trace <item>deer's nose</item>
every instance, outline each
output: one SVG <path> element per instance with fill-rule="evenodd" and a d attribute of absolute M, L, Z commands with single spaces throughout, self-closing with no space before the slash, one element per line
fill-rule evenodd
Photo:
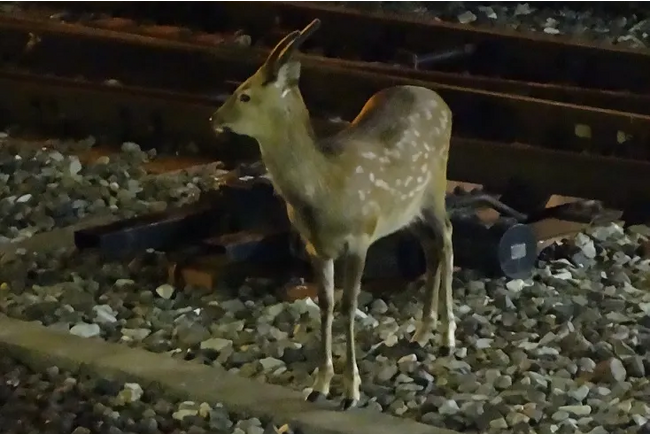
<path fill-rule="evenodd" d="M 232 129 L 230 127 L 224 126 L 216 126 L 215 128 L 214 126 L 214 131 L 219 134 L 226 133 L 232 133 Z"/>

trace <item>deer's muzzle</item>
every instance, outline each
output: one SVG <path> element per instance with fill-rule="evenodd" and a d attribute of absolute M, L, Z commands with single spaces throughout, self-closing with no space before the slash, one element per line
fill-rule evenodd
<path fill-rule="evenodd" d="M 232 129 L 230 127 L 224 126 L 216 126 L 215 128 L 214 126 L 214 131 L 218 134 L 228 133 L 232 133 Z"/>

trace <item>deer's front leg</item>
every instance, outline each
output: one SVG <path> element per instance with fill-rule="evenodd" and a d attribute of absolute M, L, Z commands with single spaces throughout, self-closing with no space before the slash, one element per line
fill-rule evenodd
<path fill-rule="evenodd" d="M 344 398 L 341 405 L 342 409 L 346 410 L 355 406 L 358 402 L 360 398 L 360 384 L 361 382 L 356 361 L 355 340 L 355 315 L 357 308 L 362 276 L 365 262 L 367 247 L 362 249 L 349 250 L 346 259 L 346 263 L 344 280 L 343 297 L 341 309 L 346 322 L 346 361 L 344 374 Z"/>
<path fill-rule="evenodd" d="M 321 319 L 321 362 L 311 392 L 306 399 L 313 402 L 322 397 L 327 397 L 330 390 L 330 385 L 334 372 L 332 358 L 332 330 L 334 299 L 334 267 L 332 259 L 323 259 L 312 253 L 311 258 L 314 274 L 317 280 L 318 290 L 318 301 L 320 309 Z"/>

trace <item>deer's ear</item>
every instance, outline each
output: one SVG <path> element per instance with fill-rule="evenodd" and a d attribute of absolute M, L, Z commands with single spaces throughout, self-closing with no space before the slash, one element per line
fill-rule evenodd
<path fill-rule="evenodd" d="M 278 70 L 276 79 L 275 84 L 279 87 L 283 89 L 287 89 L 293 87 L 298 86 L 299 81 L 300 77 L 301 67 L 300 62 L 296 61 L 290 61 L 283 64 Z"/>

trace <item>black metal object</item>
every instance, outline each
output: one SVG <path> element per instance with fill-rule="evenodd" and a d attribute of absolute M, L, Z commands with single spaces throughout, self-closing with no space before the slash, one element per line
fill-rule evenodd
<path fill-rule="evenodd" d="M 510 278 L 525 278 L 530 275 L 537 258 L 537 240 L 530 227 L 511 218 L 502 218 L 490 226 L 483 224 L 475 215 L 461 215 L 453 218 L 454 235 L 453 233 L 454 254 L 456 263 L 468 268 L 478 269 L 492 276 L 504 275 Z"/>
<path fill-rule="evenodd" d="M 110 224 L 79 230 L 74 233 L 75 246 L 79 249 L 98 249 L 106 258 L 115 259 L 131 255 L 149 248 L 164 250 L 176 248 L 199 241 L 209 235 L 212 222 L 216 219 L 217 210 L 207 202 L 202 203 L 170 212 L 156 213 L 119 221 Z"/>
<path fill-rule="evenodd" d="M 451 61 L 465 59 L 470 55 L 474 53 L 476 49 L 476 45 L 472 44 L 466 44 L 459 48 L 444 50 L 426 54 L 418 54 L 408 50 L 398 49 L 396 53 L 396 61 L 417 70 L 424 68 L 430 68 Z"/>
<path fill-rule="evenodd" d="M 277 199 L 270 184 L 266 179 L 249 177 L 239 178 L 237 170 L 228 184 L 223 186 L 217 191 L 205 195 L 198 203 L 167 212 L 149 214 L 105 225 L 79 230 L 74 233 L 75 246 L 79 249 L 96 249 L 109 258 L 119 258 L 150 248 L 164 251 L 176 249 L 208 239 L 226 234 L 250 230 L 271 231 L 285 231 L 289 227 L 282 202 Z"/>
<path fill-rule="evenodd" d="M 525 213 L 530 213 L 545 208 L 552 195 L 545 192 L 538 191 L 532 188 L 524 181 L 520 179 L 512 179 L 508 184 L 506 188 L 502 193 L 500 197 L 500 201 L 509 206 L 519 210 Z"/>
<path fill-rule="evenodd" d="M 306 262 L 303 246 L 287 219 L 284 203 L 275 193 L 269 181 L 262 177 L 242 175 L 246 173 L 259 173 L 260 167 L 253 165 L 232 172 L 227 181 L 217 192 L 201 200 L 199 204 L 170 213 L 156 214 L 75 232 L 75 243 L 79 249 L 96 248 L 110 258 L 128 255 L 148 248 L 167 250 L 190 244 L 200 244 L 202 252 L 226 254 L 233 262 L 271 262 L 287 264 Z M 572 218 L 582 221 L 592 219 L 598 204 L 566 204 L 535 214 L 523 214 L 505 205 L 495 198 L 480 190 L 462 194 L 459 190 L 447 197 L 447 206 L 454 229 L 453 242 L 456 265 L 480 270 L 489 275 L 522 278 L 529 276 L 537 257 L 537 241 L 528 223 L 551 217 Z M 424 273 L 425 263 L 420 244 L 412 232 L 404 230 L 373 243 L 369 251 L 364 275 L 364 279 L 399 278 L 412 279 Z M 492 207 L 505 215 L 492 224 L 486 224 L 475 215 L 476 207 Z"/>
<path fill-rule="evenodd" d="M 208 239 L 203 241 L 203 245 L 207 247 L 210 252 L 226 255 L 229 260 L 233 262 L 274 263 L 282 263 L 287 264 L 291 262 L 293 258 L 290 246 L 290 231 L 261 231 L 249 230 L 225 234 L 217 237 Z"/>

